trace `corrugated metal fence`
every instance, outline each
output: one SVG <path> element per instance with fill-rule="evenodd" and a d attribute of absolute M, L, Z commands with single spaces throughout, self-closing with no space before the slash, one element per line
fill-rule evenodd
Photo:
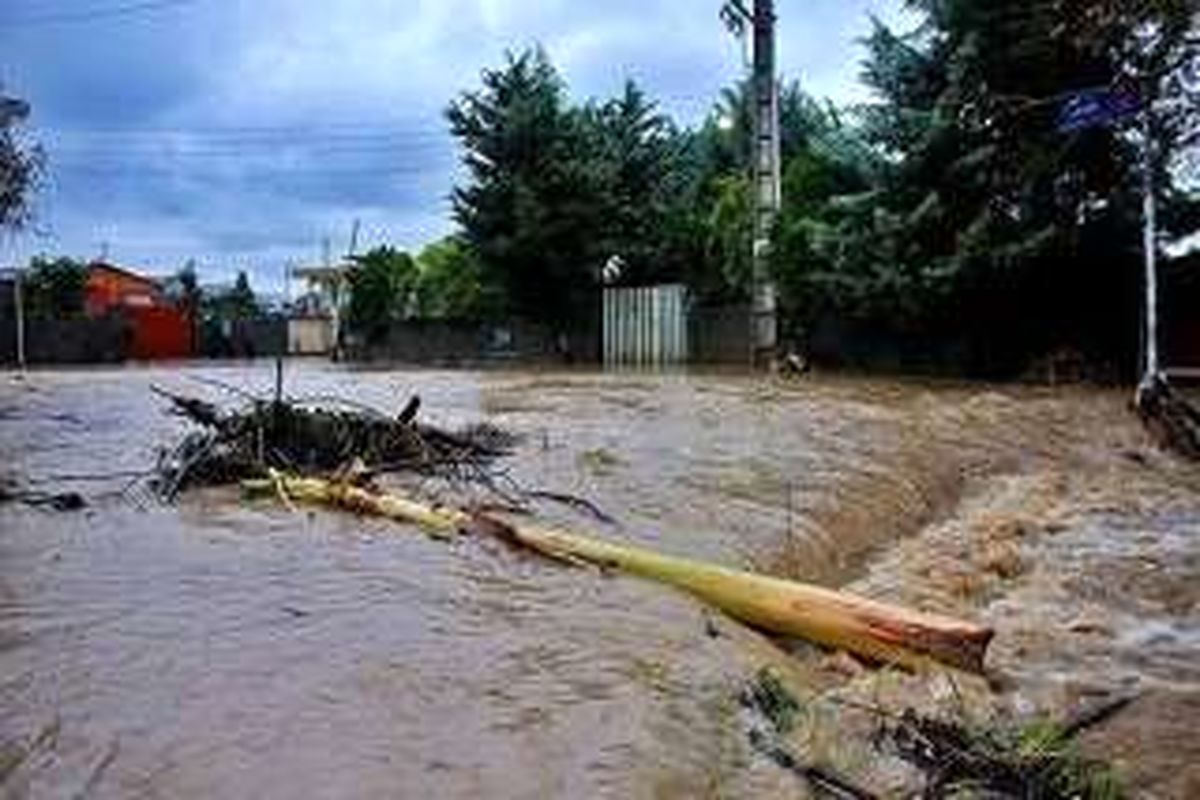
<path fill-rule="evenodd" d="M 623 288 L 605 288 L 603 299 L 603 351 L 605 364 L 615 366 L 650 366 L 685 363 L 689 357 L 687 291 L 680 283 L 655 286 Z"/>

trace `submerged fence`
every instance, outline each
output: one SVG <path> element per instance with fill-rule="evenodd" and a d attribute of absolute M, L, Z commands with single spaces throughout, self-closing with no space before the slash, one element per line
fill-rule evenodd
<path fill-rule="evenodd" d="M 621 366 L 650 366 L 685 363 L 689 358 L 688 306 L 685 286 L 678 284 L 655 286 L 605 289 L 603 300 L 603 360 L 606 365 Z"/>

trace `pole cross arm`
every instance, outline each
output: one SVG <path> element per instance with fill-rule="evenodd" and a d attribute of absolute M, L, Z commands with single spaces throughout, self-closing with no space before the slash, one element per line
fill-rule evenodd
<path fill-rule="evenodd" d="M 729 30 L 736 36 L 740 36 L 744 34 L 747 24 L 753 19 L 753 15 L 746 7 L 743 0 L 725 0 L 719 13 L 721 19 Z"/>

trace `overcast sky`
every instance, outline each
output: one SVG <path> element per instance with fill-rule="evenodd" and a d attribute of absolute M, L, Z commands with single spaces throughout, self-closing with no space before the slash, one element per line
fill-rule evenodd
<path fill-rule="evenodd" d="M 34 105 L 32 130 L 49 153 L 48 183 L 37 199 L 39 231 L 0 244 L 0 263 L 21 262 L 37 251 L 95 258 L 106 245 L 112 261 L 164 274 L 195 257 L 205 281 L 223 281 L 243 267 L 263 289 L 278 290 L 286 261 L 315 262 L 328 235 L 335 253 L 345 250 L 353 219 L 362 219 L 362 246 L 385 242 L 415 249 L 452 229 L 447 198 L 456 176 L 457 155 L 441 114 L 451 97 L 476 85 L 481 68 L 502 63 L 503 51 L 543 43 L 576 99 L 613 94 L 626 77 L 636 78 L 680 123 L 695 123 L 721 88 L 740 76 L 742 47 L 727 34 L 717 16 L 720 0 L 61 0 L 0 0 L 0 83 Z M 855 41 L 869 29 L 869 14 L 903 25 L 900 0 L 778 0 L 781 73 L 815 94 L 846 103 L 866 99 L 857 79 L 863 50 Z"/>

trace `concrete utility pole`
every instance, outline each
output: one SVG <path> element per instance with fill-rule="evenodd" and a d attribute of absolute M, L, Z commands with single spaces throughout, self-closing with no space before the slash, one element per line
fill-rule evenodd
<path fill-rule="evenodd" d="M 747 10 L 743 0 L 727 0 L 721 11 L 722 19 L 734 34 L 743 35 L 748 22 L 752 33 L 753 69 L 751 82 L 754 104 L 753 161 L 754 221 L 752 263 L 750 354 L 753 365 L 765 365 L 774 357 L 777 346 L 777 308 L 775 287 L 770 274 L 769 255 L 771 231 L 781 203 L 778 83 L 776 78 L 775 51 L 775 0 L 753 0 L 753 11 Z"/>
<path fill-rule="evenodd" d="M 752 312 L 752 360 L 757 365 L 764 365 L 774 356 L 777 343 L 776 297 L 775 287 L 770 275 L 769 257 L 770 237 L 775 218 L 781 206 L 778 88 L 775 66 L 775 23 L 774 0 L 754 0 L 753 47 L 755 110 L 755 221 L 753 251 Z"/>

